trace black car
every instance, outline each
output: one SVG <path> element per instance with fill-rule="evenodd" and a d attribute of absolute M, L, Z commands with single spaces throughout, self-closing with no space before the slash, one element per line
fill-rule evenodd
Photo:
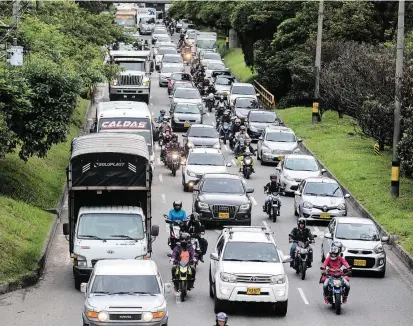
<path fill-rule="evenodd" d="M 275 112 L 271 111 L 257 110 L 251 110 L 248 114 L 246 121 L 247 131 L 250 136 L 252 140 L 257 140 L 262 134 L 266 127 L 271 126 L 280 126 L 280 121 L 278 117 Z"/>
<path fill-rule="evenodd" d="M 226 224 L 230 223 L 251 226 L 251 210 L 252 206 L 249 194 L 254 192 L 254 188 L 247 188 L 240 175 L 225 173 L 210 173 L 203 176 L 199 182 L 193 189 L 193 212 L 199 213 L 200 219 L 204 224 L 217 223 Z"/>
<path fill-rule="evenodd" d="M 242 121 L 245 121 L 247 117 L 249 112 L 252 110 L 258 110 L 261 108 L 259 104 L 254 98 L 248 97 L 237 97 L 234 102 L 234 103 L 231 107 L 234 115 Z"/>

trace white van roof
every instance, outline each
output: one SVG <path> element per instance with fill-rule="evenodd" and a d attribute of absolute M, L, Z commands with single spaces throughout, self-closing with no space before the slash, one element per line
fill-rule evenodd
<path fill-rule="evenodd" d="M 158 268 L 156 264 L 153 260 L 141 260 L 129 259 L 125 260 L 119 259 L 111 259 L 109 260 L 99 260 L 94 267 L 95 271 L 95 275 L 152 275 L 156 276 L 158 273 Z"/>
<path fill-rule="evenodd" d="M 97 108 L 97 116 L 98 116 L 104 112 L 116 110 L 138 110 L 145 113 L 149 111 L 148 105 L 144 102 L 122 101 L 113 101 L 109 102 L 102 102 L 98 103 Z"/>
<path fill-rule="evenodd" d="M 104 111 L 100 114 L 99 118 L 118 118 L 122 117 L 135 118 L 146 118 L 151 119 L 151 115 L 149 111 L 150 110 L 143 110 L 123 109 L 115 109 L 111 110 Z"/>

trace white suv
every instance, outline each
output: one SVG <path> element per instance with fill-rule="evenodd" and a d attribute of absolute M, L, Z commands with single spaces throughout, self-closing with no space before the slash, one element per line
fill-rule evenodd
<path fill-rule="evenodd" d="M 214 252 L 210 256 L 211 260 L 209 277 L 210 291 L 210 297 L 214 299 L 214 306 L 215 312 L 222 311 L 225 301 L 242 302 L 264 302 L 273 304 L 277 315 L 285 316 L 287 312 L 289 283 L 288 278 L 284 270 L 283 263 L 290 262 L 290 257 L 285 255 L 278 249 L 272 236 L 273 232 L 265 226 L 255 226 L 247 227 L 241 226 L 239 227 L 224 227 L 216 243 Z"/>

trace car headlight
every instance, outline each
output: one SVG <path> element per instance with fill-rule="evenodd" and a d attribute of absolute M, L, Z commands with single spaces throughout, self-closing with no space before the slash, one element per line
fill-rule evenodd
<path fill-rule="evenodd" d="M 109 320 L 109 315 L 106 311 L 102 311 L 100 312 L 99 312 L 98 316 L 98 320 L 102 322 L 105 322 Z"/>
<path fill-rule="evenodd" d="M 198 207 L 201 209 L 209 209 L 209 205 L 205 203 L 199 202 L 198 203 Z"/>
<path fill-rule="evenodd" d="M 143 86 L 149 86 L 149 82 L 150 83 L 148 79 L 147 81 L 145 81 L 143 82 Z"/>
<path fill-rule="evenodd" d="M 112 81 L 112 86 L 117 86 L 118 82 L 118 80 L 116 79 Z"/>
<path fill-rule="evenodd" d="M 263 144 L 261 148 L 263 152 L 271 152 L 271 150 L 272 149 L 268 148 L 266 144 Z"/>
<path fill-rule="evenodd" d="M 87 262 L 86 257 L 79 255 L 75 254 L 73 258 L 73 262 L 75 266 L 83 267 L 87 266 Z"/>
<path fill-rule="evenodd" d="M 337 209 L 340 210 L 346 210 L 346 204 L 342 203 L 343 204 L 338 205 Z"/>
<path fill-rule="evenodd" d="M 193 142 L 189 141 L 187 143 L 187 147 L 189 148 L 193 148 L 194 146 Z"/>
<path fill-rule="evenodd" d="M 221 272 L 220 275 L 220 279 L 224 282 L 229 282 L 231 283 L 236 282 L 236 276 L 232 274 Z"/>
<path fill-rule="evenodd" d="M 175 122 L 179 122 L 179 118 L 175 116 L 174 115 L 174 120 Z"/>
<path fill-rule="evenodd" d="M 384 252 L 384 248 L 383 248 L 382 244 L 377 245 L 374 249 L 374 252 L 377 254 Z"/>
<path fill-rule="evenodd" d="M 188 175 L 192 177 L 196 177 L 196 174 L 195 173 L 188 170 L 187 171 L 187 175 Z"/>
<path fill-rule="evenodd" d="M 286 174 L 283 175 L 283 176 L 285 180 L 292 181 L 294 181 L 294 179 L 288 175 Z"/>
<path fill-rule="evenodd" d="M 142 315 L 142 320 L 146 322 L 148 322 L 152 321 L 153 317 L 153 316 L 152 312 L 144 312 Z"/>
<path fill-rule="evenodd" d="M 271 277 L 271 283 L 274 284 L 284 284 L 286 281 L 286 276 L 284 275 L 276 275 Z"/>
<path fill-rule="evenodd" d="M 252 126 L 250 126 L 250 130 L 253 132 L 257 132 L 258 130 L 256 127 Z"/>
<path fill-rule="evenodd" d="M 309 201 L 308 203 L 307 201 L 303 203 L 303 207 L 309 209 L 313 208 L 313 206 Z"/>
<path fill-rule="evenodd" d="M 248 203 L 249 204 L 244 204 L 240 206 L 240 210 L 248 210 L 250 208 L 250 204 Z"/>
<path fill-rule="evenodd" d="M 301 150 L 299 148 L 295 148 L 297 149 L 293 150 L 293 154 L 297 154 L 301 153 Z"/>
<path fill-rule="evenodd" d="M 221 142 L 217 142 L 213 147 L 213 148 L 220 149 L 221 148 L 220 143 Z"/>

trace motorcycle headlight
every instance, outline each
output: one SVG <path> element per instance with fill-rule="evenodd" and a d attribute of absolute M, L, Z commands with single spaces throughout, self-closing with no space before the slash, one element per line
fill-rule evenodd
<path fill-rule="evenodd" d="M 199 202 L 198 203 L 198 207 L 201 209 L 209 209 L 209 205 L 205 203 Z"/>
<path fill-rule="evenodd" d="M 286 281 L 286 276 L 284 275 L 274 275 L 276 276 L 272 276 L 271 279 L 270 278 L 272 284 L 284 284 Z"/>
<path fill-rule="evenodd" d="M 102 322 L 105 322 L 109 320 L 109 315 L 106 311 L 102 311 L 100 312 L 99 312 L 98 316 L 98 320 Z"/>
<path fill-rule="evenodd" d="M 236 281 L 236 276 L 232 274 L 222 272 L 221 274 L 220 272 L 220 279 L 224 282 L 228 282 L 232 283 Z"/>
<path fill-rule="evenodd" d="M 384 252 L 384 248 L 383 248 L 382 244 L 377 245 L 374 249 L 374 252 L 377 254 Z"/>
<path fill-rule="evenodd" d="M 333 281 L 333 285 L 336 287 L 340 287 L 342 282 L 341 279 L 336 279 Z"/>
<path fill-rule="evenodd" d="M 258 130 L 256 127 L 252 126 L 250 126 L 250 130 L 253 132 L 257 132 Z"/>
<path fill-rule="evenodd" d="M 249 204 L 244 204 L 240 206 L 240 210 L 248 210 L 250 208 L 250 204 L 248 203 Z"/>
<path fill-rule="evenodd" d="M 178 157 L 178 155 L 176 154 L 172 154 L 172 158 L 175 159 L 179 158 Z"/>
<path fill-rule="evenodd" d="M 189 148 L 193 148 L 194 146 L 193 142 L 189 141 L 187 143 L 187 147 Z"/>
<path fill-rule="evenodd" d="M 221 142 L 217 142 L 213 147 L 213 148 L 220 149 L 221 148 L 220 143 Z"/>
<path fill-rule="evenodd" d="M 187 175 L 188 175 L 192 177 L 196 177 L 196 174 L 195 173 L 188 170 L 187 171 Z"/>
<path fill-rule="evenodd" d="M 309 209 L 313 208 L 313 206 L 309 201 L 308 203 L 307 201 L 303 203 L 303 207 Z"/>
<path fill-rule="evenodd" d="M 340 210 L 346 210 L 346 204 L 342 203 L 343 204 L 338 205 L 337 209 Z"/>

